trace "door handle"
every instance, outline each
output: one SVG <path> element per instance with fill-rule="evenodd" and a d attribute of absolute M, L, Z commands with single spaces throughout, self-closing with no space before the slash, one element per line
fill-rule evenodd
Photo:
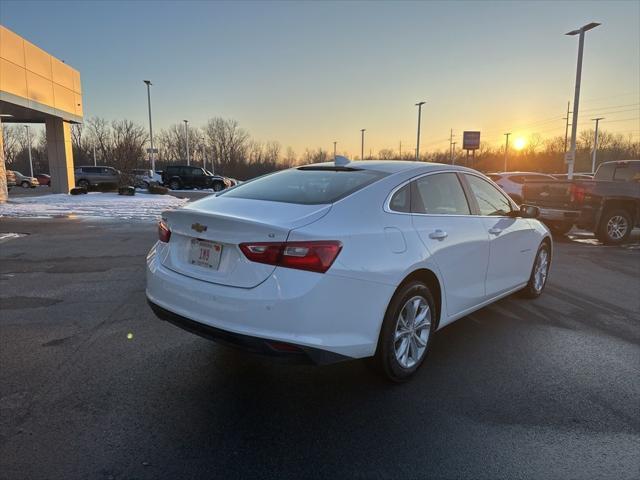
<path fill-rule="evenodd" d="M 501 228 L 494 227 L 490 229 L 489 228 L 489 233 L 494 235 L 498 235 L 503 232 Z"/>
<path fill-rule="evenodd" d="M 442 240 L 446 238 L 448 235 L 445 231 L 438 229 L 433 232 L 429 234 L 429 238 L 438 240 Z"/>

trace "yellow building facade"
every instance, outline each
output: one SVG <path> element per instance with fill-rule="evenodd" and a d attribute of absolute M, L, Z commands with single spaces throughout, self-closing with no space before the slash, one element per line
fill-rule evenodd
<path fill-rule="evenodd" d="M 53 193 L 67 193 L 74 186 L 73 161 L 71 142 L 70 123 L 82 123 L 83 115 L 82 90 L 80 76 L 78 71 L 0 24 L 0 120 L 4 123 L 45 123 L 46 127 L 47 148 Z M 6 198 L 6 180 L 4 155 L 0 161 L 0 201 Z"/>

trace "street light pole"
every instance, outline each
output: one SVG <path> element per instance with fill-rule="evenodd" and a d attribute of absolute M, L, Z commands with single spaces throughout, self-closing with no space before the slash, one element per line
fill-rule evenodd
<path fill-rule="evenodd" d="M 598 133 L 599 121 L 604 119 L 604 117 L 598 117 L 598 118 L 591 119 L 596 122 L 595 127 L 594 143 L 593 147 L 592 156 L 592 163 L 591 172 L 595 172 L 598 143 Z"/>
<path fill-rule="evenodd" d="M 507 168 L 508 150 L 509 144 L 509 137 L 511 134 L 511 132 L 509 132 L 504 134 L 506 138 L 505 150 L 504 159 L 504 170 L 502 171 L 506 172 L 508 171 Z"/>
<path fill-rule="evenodd" d="M 420 137 L 421 115 L 421 111 L 422 105 L 426 104 L 425 100 L 415 104 L 415 106 L 418 106 L 418 112 L 417 133 L 416 154 L 416 161 L 419 161 L 420 143 Z"/>
<path fill-rule="evenodd" d="M 147 85 L 148 101 L 149 130 L 150 136 L 150 151 L 149 155 L 151 166 L 152 171 L 155 175 L 155 166 L 154 145 L 153 141 L 152 118 L 151 109 L 150 90 L 150 86 L 152 85 L 151 81 L 147 80 L 142 81 Z"/>
<path fill-rule="evenodd" d="M 573 106 L 572 128 L 571 145 L 568 159 L 565 159 L 568 165 L 568 180 L 572 180 L 573 176 L 575 159 L 578 116 L 582 66 L 583 57 L 584 41 L 585 32 L 594 28 L 600 25 L 600 23 L 592 22 L 576 30 L 571 31 L 566 34 L 570 36 L 579 35 L 579 42 L 576 75 L 574 99 Z"/>
<path fill-rule="evenodd" d="M 185 132 L 186 152 L 186 159 L 188 167 L 190 165 L 189 146 L 188 124 L 188 120 L 183 120 L 183 121 L 185 125 Z"/>
<path fill-rule="evenodd" d="M 453 141 L 455 142 L 452 142 L 452 165 L 455 165 L 455 158 L 456 160 L 455 153 L 455 149 L 457 142 Z"/>
<path fill-rule="evenodd" d="M 333 142 L 334 150 L 333 148 L 334 152 L 333 152 L 334 154 L 334 162 L 335 162 L 337 154 L 337 141 L 335 141 Z"/>
<path fill-rule="evenodd" d="M 33 177 L 33 164 L 32 160 L 31 143 L 30 129 L 29 125 L 25 125 L 26 133 L 27 134 L 28 152 L 30 167 L 30 176 Z"/>
<path fill-rule="evenodd" d="M 366 129 L 361 129 L 361 160 L 364 160 L 364 136 Z"/>

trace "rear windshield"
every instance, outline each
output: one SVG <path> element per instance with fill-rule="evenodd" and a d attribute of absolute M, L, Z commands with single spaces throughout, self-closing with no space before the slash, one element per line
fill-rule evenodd
<path fill-rule="evenodd" d="M 271 174 L 240 185 L 222 194 L 220 196 L 301 204 L 328 204 L 343 198 L 385 176 L 385 173 L 368 170 L 354 170 L 308 169 L 303 168 L 289 169 Z"/>

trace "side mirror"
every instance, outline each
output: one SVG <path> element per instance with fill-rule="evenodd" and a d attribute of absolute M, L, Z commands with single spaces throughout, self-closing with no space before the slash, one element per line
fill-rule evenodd
<path fill-rule="evenodd" d="M 540 209 L 536 206 L 524 204 L 520 206 L 520 216 L 523 218 L 532 218 L 534 219 L 539 217 L 540 213 Z"/>

